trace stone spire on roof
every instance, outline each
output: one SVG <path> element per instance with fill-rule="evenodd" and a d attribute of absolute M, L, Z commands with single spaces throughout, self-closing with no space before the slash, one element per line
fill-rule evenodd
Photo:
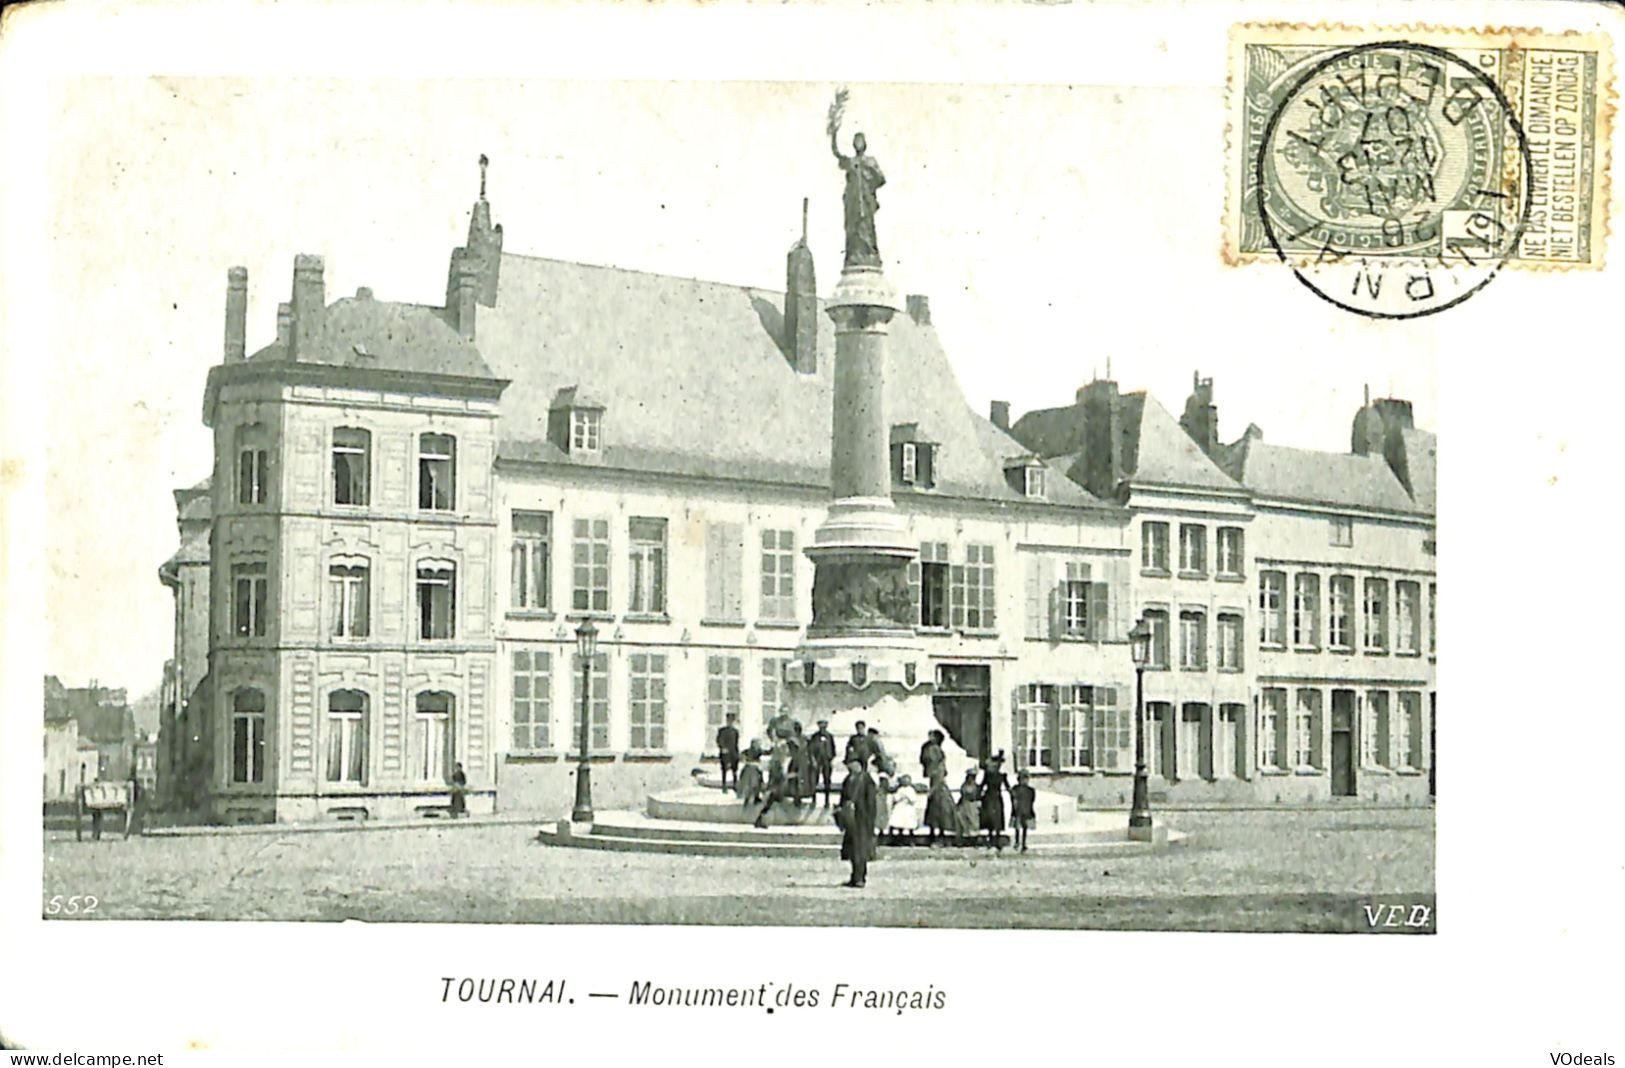
<path fill-rule="evenodd" d="M 487 197 L 487 173 L 490 160 L 482 153 L 479 158 L 480 179 L 479 196 L 472 209 L 467 239 L 464 247 L 454 251 L 452 259 L 454 266 L 461 257 L 474 268 L 476 280 L 475 295 L 478 304 L 485 307 L 494 307 L 497 299 L 501 256 L 503 241 L 503 227 L 491 223 L 491 209 Z M 452 307 L 456 285 L 455 265 L 448 279 L 448 307 Z"/>

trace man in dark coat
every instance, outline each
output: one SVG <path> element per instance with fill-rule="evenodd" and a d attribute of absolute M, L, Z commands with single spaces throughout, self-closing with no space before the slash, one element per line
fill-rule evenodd
<path fill-rule="evenodd" d="M 814 766 L 814 779 L 812 791 L 815 795 L 817 787 L 821 782 L 824 793 L 824 807 L 829 808 L 832 789 L 832 772 L 836 749 L 835 739 L 828 729 L 829 719 L 818 719 L 818 730 L 808 739 Z"/>
<path fill-rule="evenodd" d="M 730 770 L 733 776 L 733 784 L 737 789 L 739 778 L 739 734 L 736 723 L 737 715 L 729 712 L 726 718 L 726 722 L 717 732 L 716 739 L 721 769 L 721 781 L 724 788 L 728 787 Z"/>
<path fill-rule="evenodd" d="M 857 721 L 854 728 L 854 734 L 848 739 L 843 757 L 843 763 L 849 763 L 854 759 L 858 759 L 863 766 L 867 768 L 872 752 L 869 739 L 864 721 Z"/>
<path fill-rule="evenodd" d="M 851 863 L 851 877 L 843 886 L 861 888 L 865 886 L 867 867 L 875 852 L 875 833 L 876 795 L 874 782 L 868 775 L 862 762 L 850 759 L 846 764 L 847 772 L 842 790 L 842 798 L 837 813 L 837 821 L 843 828 L 841 858 Z"/>

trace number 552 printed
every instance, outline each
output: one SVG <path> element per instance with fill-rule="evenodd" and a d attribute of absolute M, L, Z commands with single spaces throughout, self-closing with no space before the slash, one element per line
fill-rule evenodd
<path fill-rule="evenodd" d="M 56 895 L 47 899 L 44 905 L 44 915 L 49 916 L 60 916 L 87 915 L 95 912 L 99 904 L 99 898 L 94 895 Z"/>

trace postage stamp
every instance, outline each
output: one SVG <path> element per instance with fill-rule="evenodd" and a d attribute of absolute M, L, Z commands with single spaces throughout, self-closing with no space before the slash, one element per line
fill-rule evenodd
<path fill-rule="evenodd" d="M 1484 287 L 1502 265 L 1527 269 L 1598 269 L 1603 262 L 1607 225 L 1609 132 L 1614 108 L 1610 46 L 1605 35 L 1550 35 L 1519 29 L 1467 31 L 1426 28 L 1373 29 L 1244 24 L 1232 29 L 1225 260 L 1232 265 L 1262 260 L 1288 263 L 1309 288 L 1342 307 L 1378 317 L 1409 317 L 1449 308 Z"/>

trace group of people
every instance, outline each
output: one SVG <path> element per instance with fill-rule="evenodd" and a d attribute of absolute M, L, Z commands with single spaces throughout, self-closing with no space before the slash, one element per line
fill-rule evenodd
<path fill-rule="evenodd" d="M 852 874 L 845 886 L 864 887 L 867 867 L 879 843 L 912 845 L 923 825 L 928 846 L 981 844 L 1002 852 L 1007 828 L 1013 831 L 1015 847 L 1025 853 L 1028 833 L 1035 821 L 1036 792 L 1024 770 L 1011 785 L 1001 751 L 967 772 L 956 797 L 947 780 L 944 731 L 931 731 L 919 754 L 926 787 L 923 807 L 917 798 L 920 791 L 908 774 L 898 775 L 896 763 L 882 743 L 879 730 L 859 721 L 845 746 L 843 757 L 846 773 L 833 819 L 843 830 L 842 858 L 852 864 Z M 827 719 L 819 719 L 814 734 L 804 735 L 801 724 L 782 711 L 768 725 L 769 748 L 764 750 L 757 739 L 741 752 L 736 715 L 730 714 L 716 737 L 725 788 L 731 785 L 746 810 L 758 805 L 754 826 L 765 829 L 767 816 L 776 802 L 789 800 L 799 808 L 804 800 L 816 805 L 820 786 L 825 809 L 830 806 L 836 744 Z M 768 756 L 766 773 L 761 766 L 761 757 Z"/>

